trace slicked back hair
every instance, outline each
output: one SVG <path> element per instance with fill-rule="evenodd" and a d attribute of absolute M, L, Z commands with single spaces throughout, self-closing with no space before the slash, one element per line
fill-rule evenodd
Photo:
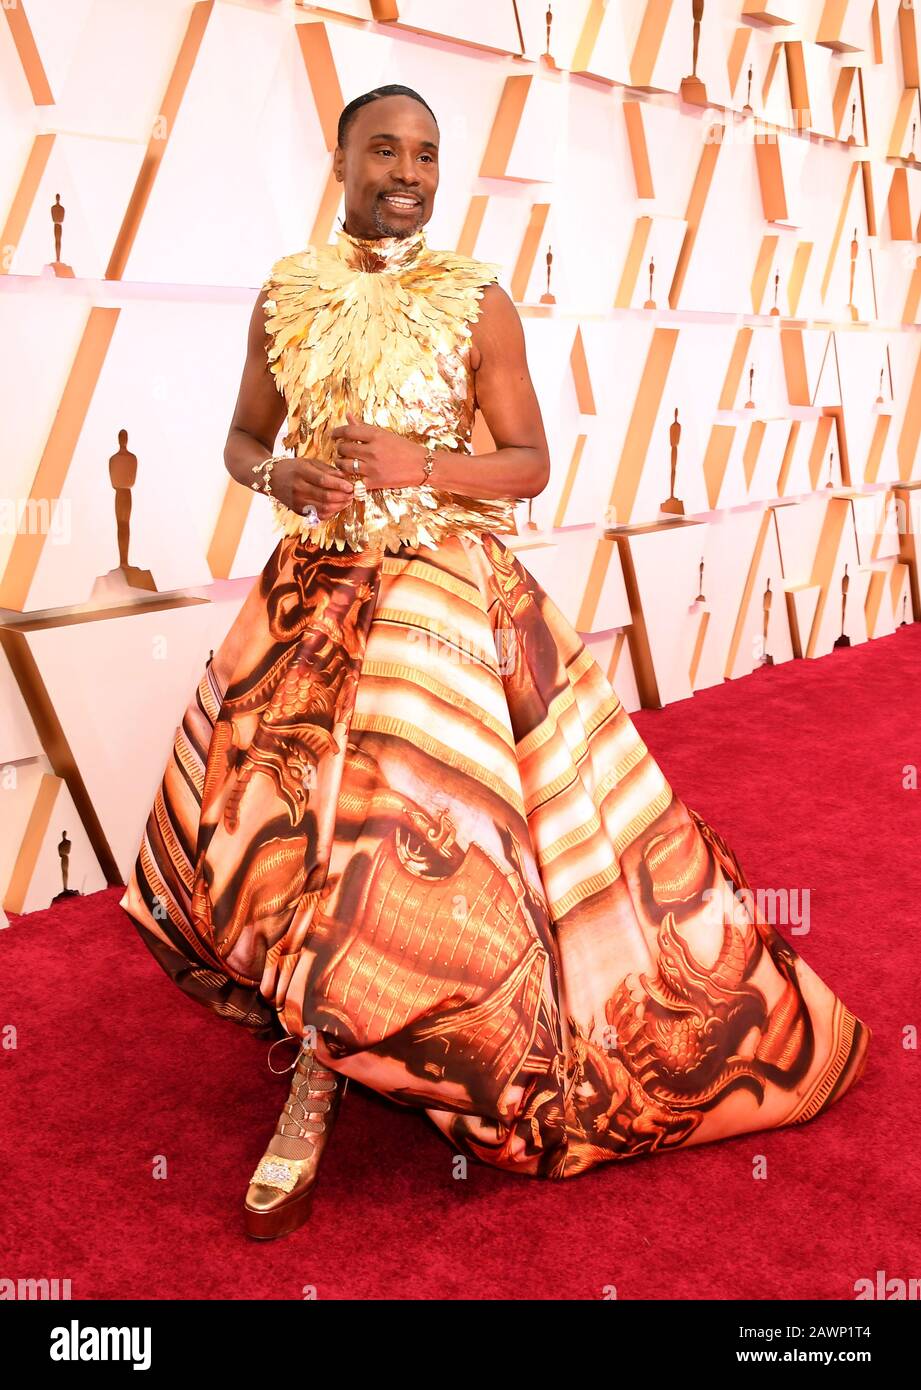
<path fill-rule="evenodd" d="M 417 101 L 429 111 L 437 127 L 437 119 L 428 104 L 420 94 L 413 89 L 400 84 L 387 84 L 375 88 L 355 98 L 344 107 L 339 117 L 337 132 L 337 141 L 339 146 L 344 149 L 349 129 L 358 111 L 364 106 L 378 99 L 393 96 L 405 96 Z"/>

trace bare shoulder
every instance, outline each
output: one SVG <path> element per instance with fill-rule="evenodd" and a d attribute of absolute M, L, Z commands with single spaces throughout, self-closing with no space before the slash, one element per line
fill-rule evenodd
<path fill-rule="evenodd" d="M 523 336 L 520 317 L 514 302 L 504 288 L 495 282 L 485 285 L 480 301 L 480 313 L 471 326 L 472 345 L 471 354 L 471 365 L 475 371 L 479 369 L 485 356 L 493 357 L 515 350 Z"/>

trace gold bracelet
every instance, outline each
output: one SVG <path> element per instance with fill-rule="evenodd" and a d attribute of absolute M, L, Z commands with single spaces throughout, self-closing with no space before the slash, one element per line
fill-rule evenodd
<path fill-rule="evenodd" d="M 425 458 L 423 466 L 424 474 L 421 485 L 428 483 L 434 464 L 434 448 L 430 445 L 425 445 Z"/>
<path fill-rule="evenodd" d="M 257 474 L 261 474 L 261 483 L 257 481 L 251 483 L 251 489 L 261 491 L 269 495 L 273 495 L 271 489 L 271 476 L 274 465 L 282 456 L 270 456 L 254 465 L 251 470 Z"/>

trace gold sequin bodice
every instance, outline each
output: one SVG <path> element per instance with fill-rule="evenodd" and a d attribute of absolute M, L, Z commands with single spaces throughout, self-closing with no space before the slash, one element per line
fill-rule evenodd
<path fill-rule="evenodd" d="M 499 267 L 451 252 L 432 250 L 422 227 L 411 236 L 361 239 L 339 229 L 335 244 L 311 247 L 277 261 L 264 284 L 269 366 L 288 406 L 285 448 L 335 467 L 336 451 L 330 432 L 352 412 L 357 418 L 436 448 L 471 455 L 471 495 L 446 492 L 430 486 L 369 490 L 331 518 L 313 525 L 275 499 L 273 503 L 278 526 L 323 547 L 355 550 L 437 544 L 446 534 L 515 531 L 514 499 L 484 499 L 476 497 L 476 465 L 470 442 L 475 412 L 474 378 L 470 363 L 471 323 L 477 318 L 483 287 L 496 280 Z"/>

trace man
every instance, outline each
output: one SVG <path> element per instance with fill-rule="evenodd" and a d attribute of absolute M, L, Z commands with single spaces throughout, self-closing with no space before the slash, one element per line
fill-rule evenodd
<path fill-rule="evenodd" d="M 581 638 L 500 537 L 518 499 L 537 495 L 549 479 L 547 443 L 526 360 L 521 324 L 491 265 L 428 246 L 424 233 L 438 183 L 438 125 L 419 94 L 393 85 L 362 95 L 341 113 L 334 169 L 345 190 L 346 218 L 335 243 L 281 258 L 261 291 L 251 319 L 247 360 L 224 455 L 230 473 L 271 496 L 285 533 L 189 702 L 125 899 L 147 945 L 185 992 L 259 1035 L 298 1044 L 289 1096 L 243 1203 L 248 1234 L 265 1239 L 291 1232 L 305 1219 L 341 1095 L 340 1082 L 352 1077 L 401 1104 L 424 1110 L 457 1152 L 506 1170 L 547 1178 L 571 1177 L 603 1162 L 812 1118 L 845 1092 L 862 1071 L 870 1033 L 784 941 L 731 894 L 747 882 L 726 842 L 676 796 Z M 474 456 L 469 437 L 479 407 L 497 448 Z M 291 456 L 268 457 L 285 416 Z"/>
<path fill-rule="evenodd" d="M 408 237 L 431 219 L 439 177 L 439 130 L 432 112 L 418 95 L 394 84 L 365 94 L 343 108 L 333 166 L 336 179 L 345 186 L 345 230 L 360 238 Z M 484 288 L 480 316 L 473 325 L 471 359 L 477 405 L 497 447 L 495 452 L 477 456 L 476 494 L 486 497 L 529 497 L 541 493 L 549 478 L 549 455 L 541 414 L 528 368 L 522 324 L 511 298 L 497 283 Z M 230 474 L 247 487 L 252 483 L 252 467 L 272 451 L 286 412 L 266 356 L 266 313 L 260 291 L 250 322 L 246 364 L 223 458 Z M 333 431 L 343 466 L 358 457 L 366 487 L 401 487 L 419 482 L 422 448 L 400 435 L 356 421 Z M 296 513 L 313 504 L 321 519 L 330 518 L 351 500 L 354 486 L 347 472 L 335 475 L 324 464 L 301 457 L 275 463 L 271 491 Z M 430 481 L 446 490 L 468 492 L 472 486 L 469 462 L 463 454 L 437 453 Z"/>

